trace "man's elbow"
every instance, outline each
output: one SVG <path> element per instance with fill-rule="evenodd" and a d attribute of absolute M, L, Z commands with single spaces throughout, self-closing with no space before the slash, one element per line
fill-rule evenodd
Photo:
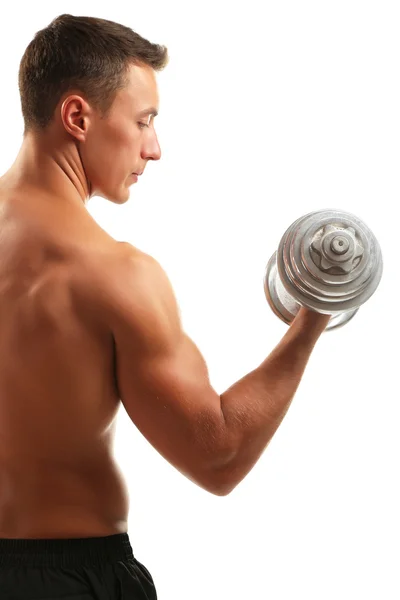
<path fill-rule="evenodd" d="M 209 492 L 217 496 L 228 496 L 236 487 L 238 483 L 234 478 L 231 469 L 227 467 L 217 469 L 213 474 L 212 480 L 209 485 Z"/>
<path fill-rule="evenodd" d="M 217 496 L 228 496 L 235 488 L 238 484 L 240 480 L 237 479 L 238 471 L 236 463 L 237 463 L 237 453 L 235 449 L 224 447 L 224 451 L 213 452 L 213 460 L 211 465 L 209 459 L 206 471 L 207 475 L 207 488 L 210 493 Z"/>
<path fill-rule="evenodd" d="M 214 494 L 212 495 L 221 496 L 219 497 L 227 496 L 233 491 L 234 487 L 222 487 L 218 488 L 214 488 L 213 490 L 210 490 L 210 493 Z"/>

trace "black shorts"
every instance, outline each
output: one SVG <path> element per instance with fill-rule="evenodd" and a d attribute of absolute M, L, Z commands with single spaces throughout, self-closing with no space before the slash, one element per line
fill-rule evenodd
<path fill-rule="evenodd" d="M 0 539 L 0 600 L 156 600 L 157 596 L 153 580 L 148 570 L 134 557 L 128 534 L 124 533 L 105 537 L 61 539 Z"/>

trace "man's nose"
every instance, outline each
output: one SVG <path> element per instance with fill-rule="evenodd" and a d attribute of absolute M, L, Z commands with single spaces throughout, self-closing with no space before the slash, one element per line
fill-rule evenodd
<path fill-rule="evenodd" d="M 154 135 L 145 142 L 142 153 L 142 158 L 149 160 L 160 160 L 161 156 L 161 149 L 158 140 L 157 136 L 154 132 Z"/>

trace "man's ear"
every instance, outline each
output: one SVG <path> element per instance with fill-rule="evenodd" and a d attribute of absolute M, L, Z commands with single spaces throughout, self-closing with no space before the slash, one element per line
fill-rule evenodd
<path fill-rule="evenodd" d="M 62 103 L 60 116 L 65 130 L 77 140 L 80 141 L 85 141 L 92 111 L 89 105 L 85 99 L 78 95 L 69 95 Z"/>

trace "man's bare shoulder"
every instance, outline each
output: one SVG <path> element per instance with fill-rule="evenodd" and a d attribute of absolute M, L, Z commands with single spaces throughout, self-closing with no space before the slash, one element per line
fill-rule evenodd
<path fill-rule="evenodd" d="M 143 315 L 143 311 L 157 309 L 167 298 L 175 300 L 171 284 L 164 270 L 154 257 L 127 242 L 115 242 L 105 251 L 104 249 L 91 259 L 90 273 L 86 282 L 86 286 L 91 297 L 89 303 L 101 313 L 109 326 L 111 327 L 115 321 L 127 311 L 132 314 Z"/>
<path fill-rule="evenodd" d="M 119 279 L 122 276 L 126 284 L 132 283 L 134 278 L 136 284 L 144 284 L 153 280 L 162 278 L 165 273 L 159 262 L 152 256 L 127 242 L 116 242 L 111 259 L 113 263 L 112 281 L 115 283 L 115 278 Z"/>
<path fill-rule="evenodd" d="M 109 283 L 114 288 L 117 293 L 117 298 L 122 300 L 127 295 L 127 301 L 131 303 L 140 302 L 145 302 L 152 305 L 175 300 L 173 289 L 169 279 L 164 269 L 156 258 L 126 242 L 119 242 L 115 250 L 114 267 Z"/>

